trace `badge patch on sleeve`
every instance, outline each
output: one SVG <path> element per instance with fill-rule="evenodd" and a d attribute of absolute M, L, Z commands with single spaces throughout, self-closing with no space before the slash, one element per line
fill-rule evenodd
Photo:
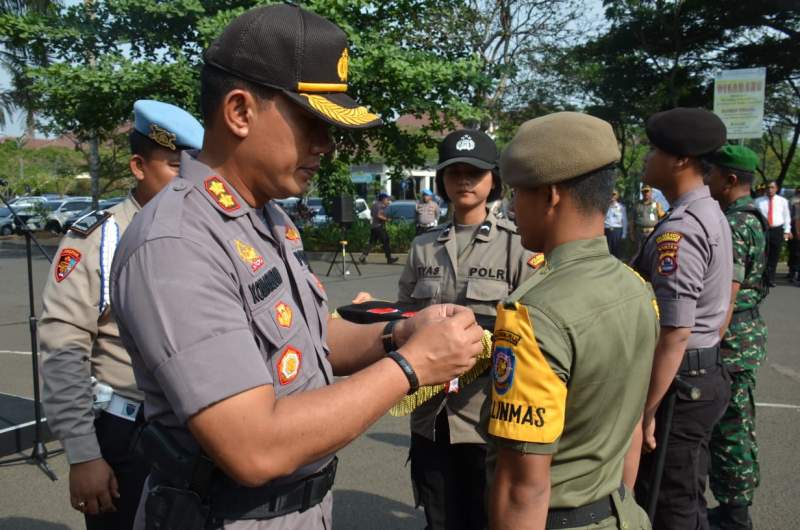
<path fill-rule="evenodd" d="M 292 323 L 293 318 L 293 314 L 290 306 L 282 301 L 275 306 L 276 320 L 279 325 L 284 328 L 290 328 Z"/>
<path fill-rule="evenodd" d="M 81 260 L 81 254 L 78 250 L 71 248 L 64 248 L 59 255 L 55 270 L 55 278 L 57 282 L 61 282 L 68 276 Z"/>
<path fill-rule="evenodd" d="M 294 242 L 300 240 L 300 235 L 298 231 L 293 227 L 287 227 L 286 232 L 286 239 Z"/>
<path fill-rule="evenodd" d="M 283 352 L 278 362 L 278 371 L 279 381 L 281 385 L 286 385 L 292 382 L 297 376 L 299 372 L 302 360 L 302 353 L 298 350 L 291 346 L 288 346 Z"/>
<path fill-rule="evenodd" d="M 661 276 L 668 276 L 674 273 L 678 268 L 678 253 L 680 241 L 682 238 L 682 234 L 677 232 L 666 232 L 656 237 L 656 250 L 658 254 L 657 271 Z"/>
<path fill-rule="evenodd" d="M 265 262 L 263 256 L 256 251 L 254 247 L 238 239 L 233 241 L 236 250 L 241 260 L 250 267 L 251 272 L 255 273 L 262 268 Z"/>
<path fill-rule="evenodd" d="M 226 184 L 222 181 L 220 177 L 212 176 L 204 181 L 205 188 L 217 204 L 226 211 L 234 211 L 240 208 L 236 199 L 230 192 Z"/>
<path fill-rule="evenodd" d="M 544 264 L 545 258 L 543 253 L 536 253 L 526 262 L 533 270 L 537 270 Z"/>
<path fill-rule="evenodd" d="M 489 425 L 489 433 L 498 437 L 518 441 L 548 444 L 556 441 L 563 434 L 567 391 L 566 385 L 552 369 L 539 347 L 525 306 L 515 302 L 513 309 L 508 309 L 502 304 L 498 305 L 495 332 L 495 344 L 492 361 L 492 375 L 493 379 Z"/>

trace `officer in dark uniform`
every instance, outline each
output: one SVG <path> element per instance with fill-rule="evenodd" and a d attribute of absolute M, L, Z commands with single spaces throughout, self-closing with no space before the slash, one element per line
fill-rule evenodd
<path fill-rule="evenodd" d="M 733 263 L 730 226 L 703 180 L 711 168 L 706 158 L 726 142 L 725 124 L 714 114 L 702 109 L 677 108 L 653 115 L 647 120 L 646 131 L 652 147 L 647 157 L 644 182 L 662 190 L 672 206 L 670 212 L 655 228 L 633 260 L 634 267 L 653 284 L 660 311 L 661 333 L 655 351 L 653 369 L 643 419 L 644 455 L 641 462 L 637 485 L 637 498 L 641 503 L 648 497 L 655 470 L 655 433 L 663 430 L 663 414 L 657 414 L 660 403 L 673 384 L 676 374 L 702 391 L 700 400 L 693 400 L 678 389 L 666 451 L 666 462 L 653 526 L 655 530 L 679 529 L 684 530 L 707 529 L 705 490 L 709 464 L 709 442 L 713 427 L 725 411 L 730 395 L 729 381 L 720 359 L 720 330 L 725 324 L 730 301 Z"/>

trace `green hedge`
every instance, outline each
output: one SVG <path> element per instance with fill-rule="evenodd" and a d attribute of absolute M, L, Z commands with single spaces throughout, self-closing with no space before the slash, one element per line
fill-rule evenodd
<path fill-rule="evenodd" d="M 341 228 L 335 223 L 316 226 L 308 225 L 302 228 L 302 237 L 305 251 L 337 251 L 341 248 L 339 242 L 342 236 Z M 389 235 L 392 253 L 407 253 L 415 236 L 415 227 L 412 222 L 387 222 L 387 231 Z M 370 233 L 370 223 L 360 219 L 345 232 L 345 238 L 348 242 L 348 248 L 350 252 L 359 252 L 363 250 L 368 242 Z M 378 244 L 372 248 L 374 252 L 382 252 L 382 248 Z"/>

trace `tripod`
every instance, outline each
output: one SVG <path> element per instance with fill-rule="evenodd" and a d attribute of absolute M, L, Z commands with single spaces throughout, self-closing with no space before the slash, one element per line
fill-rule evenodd
<path fill-rule="evenodd" d="M 341 226 L 340 251 L 340 252 L 334 254 L 330 262 L 328 271 L 327 271 L 326 276 L 330 276 L 331 271 L 335 264 L 339 264 L 341 266 L 342 276 L 346 279 L 350 272 L 347 268 L 346 258 L 349 255 L 351 262 L 360 276 L 362 275 L 357 263 L 353 255 L 347 251 L 348 242 L 345 238 L 345 226 Z M 337 263 L 337 262 L 341 256 L 341 262 Z"/>
<path fill-rule="evenodd" d="M 39 381 L 38 360 L 37 319 L 35 313 L 32 262 L 32 242 L 36 245 L 38 249 L 49 262 L 53 261 L 33 235 L 27 225 L 7 201 L 4 196 L 0 195 L 0 199 L 8 209 L 14 219 L 14 223 L 19 231 L 24 235 L 26 243 L 27 276 L 29 301 L 29 323 L 33 380 L 34 404 L 34 441 L 31 456 L 14 458 L 0 461 L 0 466 L 22 462 L 26 462 L 37 465 L 44 474 L 54 481 L 58 478 L 48 465 L 47 458 L 62 453 L 62 448 L 49 453 L 42 440 L 41 431 L 41 401 Z M 0 179 L 0 186 L 5 185 L 4 181 Z"/>

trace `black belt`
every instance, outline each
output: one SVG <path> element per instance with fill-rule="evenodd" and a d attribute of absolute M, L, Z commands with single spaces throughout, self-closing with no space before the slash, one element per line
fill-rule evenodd
<path fill-rule="evenodd" d="M 695 376 L 705 374 L 706 370 L 719 364 L 720 358 L 719 352 L 720 350 L 719 345 L 708 348 L 703 348 L 687 350 L 685 353 L 678 372 L 681 375 Z"/>
<path fill-rule="evenodd" d="M 574 508 L 554 509 L 549 509 L 545 527 L 547 530 L 556 529 L 566 529 L 586 526 L 598 523 L 603 520 L 613 515 L 615 511 L 610 494 L 600 499 L 584 506 Z M 625 493 L 624 485 L 620 485 L 618 490 L 621 499 L 624 499 Z"/>
<path fill-rule="evenodd" d="M 755 320 L 760 318 L 760 313 L 758 307 L 737 311 L 735 311 L 732 315 L 730 324 L 732 325 L 741 323 L 742 322 L 750 320 Z"/>
<path fill-rule="evenodd" d="M 212 519 L 242 520 L 251 519 L 271 519 L 295 512 L 303 512 L 321 502 L 333 486 L 338 460 L 335 456 L 328 465 L 320 471 L 296 482 L 276 486 L 269 484 L 254 488 L 239 487 L 226 479 L 212 488 L 210 495 L 210 511 Z"/>

